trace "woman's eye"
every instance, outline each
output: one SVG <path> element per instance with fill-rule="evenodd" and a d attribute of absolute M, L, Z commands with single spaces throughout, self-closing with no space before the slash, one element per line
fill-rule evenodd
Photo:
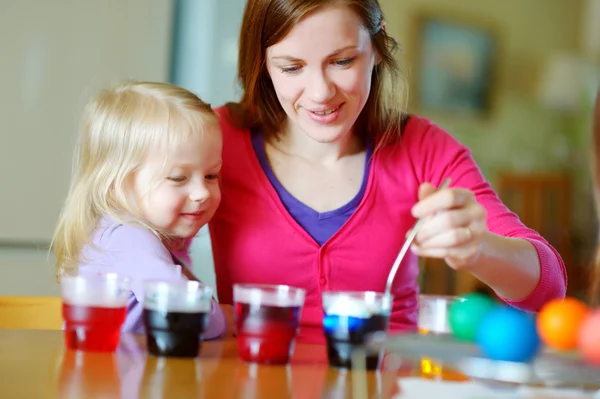
<path fill-rule="evenodd" d="M 288 67 L 279 67 L 282 73 L 294 73 L 299 71 L 300 70 L 300 66 L 290 66 Z"/>
<path fill-rule="evenodd" d="M 182 182 L 186 180 L 186 177 L 184 176 L 170 176 L 172 177 L 168 177 L 167 179 L 174 182 L 178 182 L 178 183 Z"/>
<path fill-rule="evenodd" d="M 352 58 L 349 58 L 338 60 L 334 62 L 337 66 L 343 66 L 341 67 L 347 66 L 353 63 L 355 59 L 355 57 L 350 57 Z"/>

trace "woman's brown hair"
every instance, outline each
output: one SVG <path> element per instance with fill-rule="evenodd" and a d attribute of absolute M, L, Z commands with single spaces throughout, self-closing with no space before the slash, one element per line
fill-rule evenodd
<path fill-rule="evenodd" d="M 377 0 L 248 0 L 245 9 L 241 29 L 239 44 L 238 79 L 243 91 L 240 103 L 227 105 L 232 123 L 241 128 L 261 128 L 264 134 L 271 135 L 280 133 L 286 121 L 286 115 L 278 100 L 266 68 L 266 49 L 284 39 L 287 35 L 302 18 L 322 7 L 330 4 L 341 3 L 345 4 L 357 14 L 370 35 L 373 47 L 381 59 L 373 71 L 369 98 L 357 122 L 382 145 L 396 141 L 400 134 L 406 118 L 407 89 L 404 78 L 394 54 L 398 47 L 397 42 L 386 33 L 382 10 Z"/>
<path fill-rule="evenodd" d="M 592 159 L 591 170 L 593 181 L 596 214 L 600 225 L 600 88 L 598 88 L 593 114 L 591 138 L 592 140 Z M 590 289 L 590 296 L 591 302 L 595 304 L 600 301 L 600 241 L 600 237 L 596 237 L 597 242 L 592 267 L 592 275 Z M 600 231 L 596 233 L 600 234 Z"/>

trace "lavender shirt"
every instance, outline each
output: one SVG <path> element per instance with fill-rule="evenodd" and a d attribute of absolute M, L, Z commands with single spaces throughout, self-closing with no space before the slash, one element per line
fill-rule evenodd
<path fill-rule="evenodd" d="M 127 316 L 121 331 L 141 333 L 145 331 L 142 317 L 143 311 L 143 281 L 148 279 L 169 281 L 188 280 L 182 272 L 183 267 L 190 269 L 190 257 L 185 251 L 171 253 L 152 232 L 144 228 L 121 224 L 109 217 L 104 217 L 92 237 L 92 246 L 85 247 L 82 253 L 83 262 L 79 264 L 79 273 L 85 275 L 111 272 L 131 277 L 131 292 L 127 307 Z M 219 306 L 213 298 L 208 327 L 204 334 L 204 339 L 212 339 L 220 336 L 225 332 L 226 326 L 225 316 Z"/>
<path fill-rule="evenodd" d="M 321 247 L 335 232 L 339 230 L 342 226 L 355 211 L 364 196 L 368 179 L 371 157 L 373 150 L 373 146 L 371 140 L 367 141 L 366 158 L 365 167 L 361 186 L 356 196 L 343 206 L 334 210 L 320 213 L 314 210 L 298 200 L 285 189 L 278 180 L 270 166 L 265 150 L 263 135 L 257 131 L 252 132 L 252 144 L 258 160 L 262 168 L 278 195 L 284 206 L 290 214 L 296 221 Z"/>

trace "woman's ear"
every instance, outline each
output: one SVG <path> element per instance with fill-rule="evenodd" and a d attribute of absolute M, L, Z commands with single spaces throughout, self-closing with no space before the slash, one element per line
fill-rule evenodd
<path fill-rule="evenodd" d="M 378 65 L 382 60 L 382 58 L 378 51 L 377 53 L 376 51 L 375 60 L 375 65 Z M 383 19 L 380 24 L 380 30 L 382 30 L 387 33 L 386 24 L 386 23 Z"/>

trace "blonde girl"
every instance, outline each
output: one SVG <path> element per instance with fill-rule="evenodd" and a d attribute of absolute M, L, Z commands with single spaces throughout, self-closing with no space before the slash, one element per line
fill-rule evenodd
<path fill-rule="evenodd" d="M 142 282 L 147 279 L 175 280 L 194 279 L 186 245 L 212 217 L 220 202 L 219 174 L 221 166 L 222 136 L 217 117 L 211 107 L 189 91 L 169 84 L 146 82 L 130 82 L 102 91 L 94 97 L 84 110 L 78 144 L 75 152 L 72 183 L 53 240 L 57 278 L 65 274 L 94 274 L 112 272 L 130 276 L 132 285 L 123 331 L 140 332 L 144 330 L 142 319 Z M 214 301 L 205 338 L 214 338 L 224 333 L 225 321 L 220 307 Z"/>

